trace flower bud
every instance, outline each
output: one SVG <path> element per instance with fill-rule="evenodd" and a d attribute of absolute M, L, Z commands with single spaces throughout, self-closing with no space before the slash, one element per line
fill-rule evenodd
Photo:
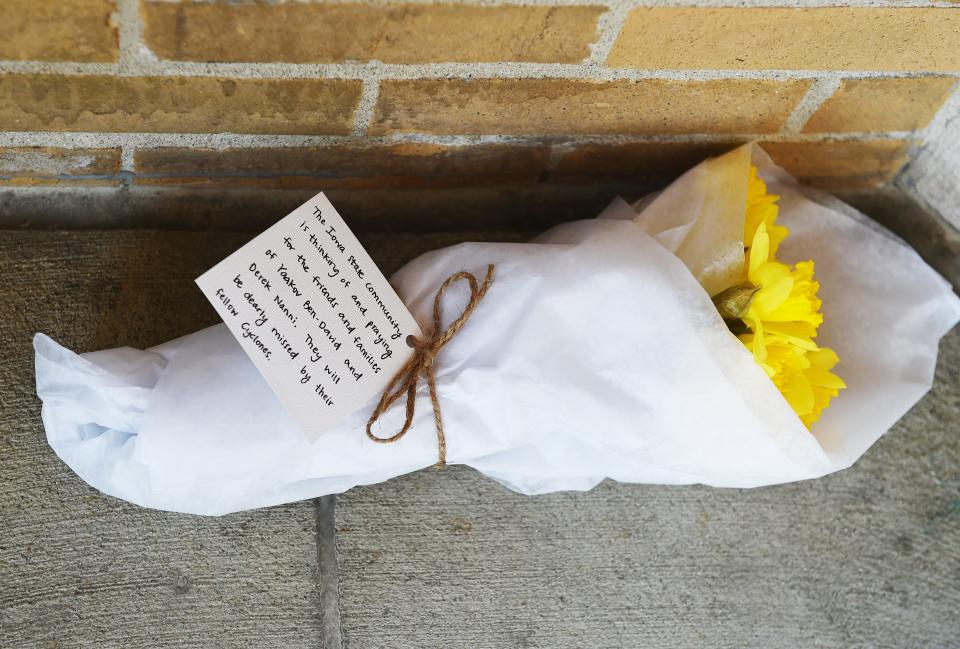
<path fill-rule="evenodd" d="M 734 320 L 741 319 L 747 312 L 753 297 L 760 288 L 748 282 L 744 282 L 724 290 L 713 297 L 712 300 L 721 316 L 726 320 Z"/>

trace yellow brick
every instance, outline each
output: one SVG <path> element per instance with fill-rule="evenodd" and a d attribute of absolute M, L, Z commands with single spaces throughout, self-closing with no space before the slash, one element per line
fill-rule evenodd
<path fill-rule="evenodd" d="M 132 77 L 8 74 L 0 76 L 0 122 L 6 130 L 125 132 L 221 132 L 288 134 L 346 134 L 351 132 L 354 112 L 361 92 L 361 81 L 329 79 L 277 79 L 273 80 L 223 79 L 204 77 Z"/>
<path fill-rule="evenodd" d="M 116 26 L 111 22 L 111 13 L 117 9 L 114 0 L 0 0 L 0 59 L 58 61 L 111 62 L 118 59 L 118 39 Z"/>
<path fill-rule="evenodd" d="M 68 149 L 44 147 L 9 147 L 0 149 L 0 184 L 18 185 L 81 184 L 103 185 L 108 184 L 119 184 L 120 149 Z"/>
<path fill-rule="evenodd" d="M 138 151 L 135 156 L 136 181 L 141 184 L 172 185 L 199 185 L 211 187 L 254 186 L 332 190 L 401 189 L 534 185 L 539 179 L 548 161 L 548 148 L 543 146 L 489 145 L 453 146 L 412 143 L 390 145 L 259 148 L 232 148 L 227 150 L 162 148 Z"/>
<path fill-rule="evenodd" d="M 889 182 L 907 160 L 908 149 L 914 143 L 909 141 L 876 139 L 863 141 L 846 141 L 838 140 L 815 142 L 771 142 L 761 143 L 762 148 L 770 154 L 774 161 L 804 183 L 827 190 L 856 189 L 871 189 Z"/>
<path fill-rule="evenodd" d="M 882 8 L 878 7 L 754 8 L 639 7 L 632 10 L 608 59 L 608 65 L 653 69 L 736 69 L 954 71 L 960 70 L 960 11 L 950 8 Z"/>
<path fill-rule="evenodd" d="M 838 91 L 821 106 L 804 127 L 804 132 L 856 132 L 911 131 L 925 127 L 946 99 L 957 79 L 950 77 L 926 77 L 922 78 L 873 78 L 844 80 Z"/>
<path fill-rule="evenodd" d="M 731 79 L 704 81 L 658 80 L 598 82 L 563 79 L 483 79 L 479 80 L 437 79 L 433 80 L 387 80 L 383 82 L 371 132 L 377 134 L 397 132 L 420 132 L 442 134 L 530 134 L 561 135 L 575 133 L 669 134 L 686 133 L 768 133 L 777 131 L 809 87 L 807 80 L 780 81 Z"/>
<path fill-rule="evenodd" d="M 144 38 L 148 46 L 162 59 L 209 61 L 326 62 L 377 60 L 392 63 L 526 61 L 531 62 L 579 62 L 589 55 L 588 45 L 596 40 L 596 22 L 606 8 L 593 6 L 484 6 L 404 4 L 210 4 L 143 2 L 141 6 L 145 22 Z"/>

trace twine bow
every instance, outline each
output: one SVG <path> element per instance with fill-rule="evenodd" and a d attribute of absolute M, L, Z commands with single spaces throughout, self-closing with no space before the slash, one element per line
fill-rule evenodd
<path fill-rule="evenodd" d="M 463 271 L 450 275 L 437 291 L 434 302 L 432 332 L 422 340 L 409 335 L 407 342 L 416 350 L 413 356 L 391 379 L 366 425 L 367 437 L 376 443 L 392 443 L 402 438 L 411 427 L 415 411 L 417 387 L 420 375 L 425 376 L 429 389 L 438 440 L 438 467 L 444 466 L 446 457 L 446 443 L 439 402 L 437 396 L 434 362 L 439 352 L 462 328 L 487 292 L 494 278 L 494 264 L 487 267 L 487 274 L 481 283 L 472 273 Z M 460 280 L 466 280 L 470 288 L 470 299 L 460 316 L 445 329 L 441 329 L 442 297 L 448 287 Z M 406 394 L 406 414 L 404 424 L 397 433 L 389 437 L 378 437 L 372 433 L 372 425 L 395 403 Z"/>

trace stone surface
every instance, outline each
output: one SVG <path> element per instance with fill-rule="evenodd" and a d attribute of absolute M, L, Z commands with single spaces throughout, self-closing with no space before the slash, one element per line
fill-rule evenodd
<path fill-rule="evenodd" d="M 787 80 L 783 81 L 736 79 L 685 81 L 658 79 L 631 81 L 594 82 L 571 79 L 438 79 L 434 80 L 386 80 L 381 83 L 380 96 L 370 129 L 371 134 L 410 132 L 459 135 L 468 134 L 562 135 L 577 134 L 646 134 L 657 135 L 691 133 L 769 133 L 778 131 L 811 84 L 808 80 Z"/>
<path fill-rule="evenodd" d="M 654 647 L 949 646 L 960 632 L 955 612 L 960 605 L 960 438 L 954 433 L 960 414 L 960 333 L 952 333 L 943 345 L 935 390 L 853 468 L 825 479 L 753 491 L 605 484 L 590 493 L 523 498 L 462 467 L 426 471 L 338 497 L 335 530 L 329 530 L 329 498 L 212 519 L 144 510 L 100 494 L 75 477 L 45 445 L 34 388 L 30 335 L 40 329 L 79 351 L 118 345 L 149 346 L 215 322 L 216 316 L 191 279 L 251 237 L 250 233 L 118 231 L 50 232 L 7 230 L 0 237 L 3 360 L 0 375 L 0 647 L 317 647 L 350 649 L 404 647 Z M 517 231 L 410 234 L 361 232 L 360 238 L 387 274 L 420 252 L 464 240 L 522 238 Z M 327 576 L 336 551 L 340 587 L 318 581 L 318 560 Z"/>
<path fill-rule="evenodd" d="M 735 148 L 740 142 L 733 141 L 722 143 L 678 142 L 637 142 L 617 144 L 607 143 L 592 143 L 576 145 L 560 145 L 553 148 L 558 161 L 550 179 L 560 182 L 596 182 L 602 178 L 620 177 L 675 178 L 707 158 L 723 154 Z"/>
<path fill-rule="evenodd" d="M 0 647 L 196 648 L 222 647 L 315 648 L 328 641 L 321 629 L 334 627 L 330 611 L 321 611 L 321 600 L 330 602 L 331 593 L 318 582 L 317 525 L 330 504 L 308 501 L 217 518 L 208 518 L 143 509 L 98 493 L 73 474 L 46 445 L 34 383 L 32 335 L 40 330 L 79 352 L 118 346 L 148 347 L 215 323 L 218 317 L 194 284 L 192 279 L 250 239 L 251 233 L 158 232 L 138 231 L 47 232 L 0 230 L 0 304 L 4 305 L 0 328 L 4 361 L 0 371 Z M 511 238 L 511 234 L 380 235 L 360 236 L 374 257 L 388 274 L 416 254 L 466 238 Z"/>
<path fill-rule="evenodd" d="M 914 131 L 925 127 L 941 107 L 957 80 L 953 77 L 921 77 L 917 78 L 882 78 L 848 79 L 842 81 L 840 88 L 817 110 L 804 127 L 804 133 L 836 132 Z"/>
<path fill-rule="evenodd" d="M 334 79 L 232 79 L 208 77 L 118 77 L 101 75 L 75 76 L 52 74 L 0 74 L 0 121 L 4 130 L 17 131 L 170 132 L 219 132 L 282 134 L 347 134 L 352 131 L 353 117 L 361 92 L 361 81 Z"/>
<path fill-rule="evenodd" d="M 889 181 L 906 162 L 911 141 L 878 139 L 865 141 L 837 140 L 818 142 L 765 142 L 761 144 L 772 158 L 801 182 L 826 190 L 846 189 L 868 189 L 877 187 Z"/>
<path fill-rule="evenodd" d="M 151 185 L 196 185 L 209 187 L 263 186 L 272 188 L 363 189 L 466 187 L 479 187 L 495 185 L 532 185 L 539 181 L 547 166 L 549 148 L 541 145 L 518 145 L 482 144 L 469 146 L 406 143 L 402 144 L 311 147 L 206 149 L 164 148 L 138 151 L 135 156 L 135 183 Z"/>
<path fill-rule="evenodd" d="M 943 342 L 935 389 L 852 468 L 824 478 L 797 484 L 749 490 L 624 485 L 607 482 L 590 492 L 528 497 L 514 494 L 470 469 L 459 467 L 424 471 L 375 486 L 354 489 L 338 499 L 337 521 L 343 639 L 346 649 L 494 647 L 760 647 L 952 647 L 960 634 L 960 436 L 956 435 L 960 408 L 960 331 Z"/>
<path fill-rule="evenodd" d="M 244 647 L 313 648 L 320 643 L 314 504 L 310 502 L 213 519 L 143 509 L 100 494 L 76 477 L 46 445 L 34 384 L 32 334 L 40 330 L 81 351 L 122 345 L 149 346 L 213 323 L 215 318 L 191 279 L 246 240 L 248 236 L 104 232 L 59 234 L 4 231 L 0 237 L 0 299 L 4 313 L 0 326 L 4 361 L 0 370 L 0 648 Z"/>
<path fill-rule="evenodd" d="M 119 148 L 107 149 L 63 149 L 47 147 L 0 147 L 0 184 L 11 185 L 41 185 L 64 184 L 103 185 L 119 185 L 120 152 Z"/>
<path fill-rule="evenodd" d="M 834 191 L 852 191 L 876 188 L 891 179 L 906 161 L 910 140 L 831 140 L 815 142 L 782 140 L 758 142 L 777 164 L 806 184 Z M 615 144 L 592 144 L 554 147 L 553 152 L 558 161 L 549 178 L 552 183 L 602 183 L 617 178 L 673 179 L 708 157 L 719 155 L 743 143 L 745 139 L 719 143 L 650 142 Z"/>
<path fill-rule="evenodd" d="M 646 188 L 668 182 L 708 157 L 724 153 L 744 141 L 735 138 L 725 142 L 683 142 L 479 144 L 443 144 L 409 143 L 385 144 L 356 143 L 323 146 L 210 149 L 205 148 L 165 147 L 135 151 L 135 169 L 125 177 L 133 187 L 169 187 L 190 191 L 255 189 L 300 191 L 373 192 L 452 189 L 489 194 L 501 189 L 537 188 L 544 196 L 590 185 L 596 190 L 606 188 L 609 197 L 616 193 L 613 184 L 633 196 L 632 188 Z M 785 168 L 806 180 L 835 190 L 859 189 L 885 182 L 900 168 L 908 141 L 830 141 L 823 143 L 781 141 L 762 143 Z M 63 149 L 17 147 L 0 150 L 0 183 L 12 185 L 59 184 L 119 184 L 119 150 Z M 522 207 L 505 194 L 501 211 Z M 182 227 L 192 226 L 184 213 Z"/>
<path fill-rule="evenodd" d="M 596 23 L 605 8 L 597 6 L 475 6 L 452 4 L 427 5 L 417 4 L 192 4 L 161 2 L 142 2 L 145 44 L 161 58 L 178 60 L 319 63 L 374 60 L 390 63 L 470 62 L 519 61 L 553 63 L 578 63 L 589 55 L 588 45 L 596 40 Z"/>
<path fill-rule="evenodd" d="M 218 189 L 132 186 L 119 192 L 104 188 L 50 187 L 40 191 L 24 188 L 0 188 L 0 226 L 16 228 L 111 228 L 214 229 L 252 232 L 262 230 L 313 196 L 321 187 L 282 190 L 264 187 Z M 368 231 L 417 232 L 444 230 L 510 229 L 537 232 L 559 222 L 596 216 L 617 194 L 633 200 L 665 185 L 666 179 L 622 178 L 595 184 L 467 187 L 394 189 L 331 190 L 327 194 L 355 230 Z"/>
<path fill-rule="evenodd" d="M 57 0 L 53 2 L 40 0 L 3 0 L 0 4 L 0 59 L 59 61 L 110 62 L 118 59 L 118 41 L 117 28 L 110 16 L 116 9 L 116 0 Z"/>
<path fill-rule="evenodd" d="M 960 94 L 955 93 L 927 131 L 927 141 L 916 150 L 910 162 L 896 179 L 897 186 L 909 193 L 914 199 L 928 205 L 942 216 L 950 225 L 955 233 L 960 231 Z"/>
<path fill-rule="evenodd" d="M 535 233 L 561 222 L 596 216 L 618 194 L 630 202 L 663 187 L 705 155 L 723 152 L 737 143 L 633 143 L 618 145 L 569 145 L 561 142 L 551 145 L 544 168 L 545 150 L 501 145 L 466 146 L 390 145 L 391 156 L 377 157 L 375 147 L 365 154 L 351 147 L 317 147 L 255 150 L 185 151 L 180 161 L 176 150 L 157 149 L 141 159 L 152 171 L 119 191 L 100 187 L 0 187 L 0 228 L 146 228 L 245 231 L 260 231 L 323 189 L 355 228 L 364 232 L 408 232 L 505 230 Z M 878 219 L 917 248 L 939 271 L 960 287 L 960 232 L 919 200 L 905 194 L 899 183 L 916 177 L 917 170 L 901 173 L 896 187 L 882 186 L 903 163 L 909 140 L 848 141 L 832 140 L 823 143 L 797 142 L 762 143 L 775 160 L 806 183 L 829 190 Z M 931 166 L 942 171 L 943 191 L 935 208 L 945 206 L 954 189 L 948 182 L 952 166 Z"/>
<path fill-rule="evenodd" d="M 960 13 L 950 8 L 914 7 L 808 7 L 799 9 L 784 7 L 639 7 L 632 9 L 607 61 L 608 65 L 652 69 L 755 69 L 885 71 L 960 71 Z"/>

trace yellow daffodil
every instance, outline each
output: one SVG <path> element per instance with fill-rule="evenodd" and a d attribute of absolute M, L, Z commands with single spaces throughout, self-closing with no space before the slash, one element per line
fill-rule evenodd
<path fill-rule="evenodd" d="M 758 175 L 756 166 L 751 165 L 749 177 L 743 241 L 748 248 L 760 224 L 765 224 L 769 238 L 769 255 L 774 258 L 780 243 L 790 234 L 788 229 L 775 223 L 778 213 L 777 203 L 779 195 L 768 194 L 765 182 Z"/>
<path fill-rule="evenodd" d="M 776 225 L 778 196 L 767 193 L 764 181 L 758 177 L 756 168 L 751 165 L 744 231 L 747 281 L 718 295 L 714 299 L 724 317 L 748 331 L 739 337 L 808 429 L 845 385 L 841 379 L 830 371 L 840 361 L 834 351 L 819 347 L 814 341 L 823 318 L 820 312 L 819 285 L 813 278 L 815 264 L 810 260 L 791 266 L 776 261 L 775 255 L 779 245 L 789 233 L 786 227 Z"/>
<path fill-rule="evenodd" d="M 801 419 L 808 428 L 820 418 L 822 412 L 829 404 L 830 400 L 838 395 L 839 391 L 847 386 L 840 377 L 830 371 L 839 361 L 839 357 L 832 349 L 822 348 L 807 353 L 806 357 L 811 366 L 804 372 L 804 377 L 808 381 L 813 393 L 813 405 L 809 412 L 801 415 Z"/>
<path fill-rule="evenodd" d="M 768 375 L 794 411 L 808 428 L 819 419 L 822 412 L 845 385 L 839 377 L 830 371 L 839 360 L 835 352 L 827 348 L 819 348 L 811 343 L 799 345 L 794 341 L 778 336 L 759 337 L 754 334 L 744 334 L 739 337 L 748 348 L 752 350 L 755 358 Z"/>
<path fill-rule="evenodd" d="M 770 240 L 765 223 L 760 223 L 747 254 L 747 274 L 749 283 L 757 289 L 742 319 L 752 331 L 773 333 L 801 340 L 812 340 L 823 319 L 819 311 L 822 302 L 816 297 L 820 285 L 813 280 L 813 261 L 801 262 L 792 268 L 771 259 L 770 250 Z"/>

